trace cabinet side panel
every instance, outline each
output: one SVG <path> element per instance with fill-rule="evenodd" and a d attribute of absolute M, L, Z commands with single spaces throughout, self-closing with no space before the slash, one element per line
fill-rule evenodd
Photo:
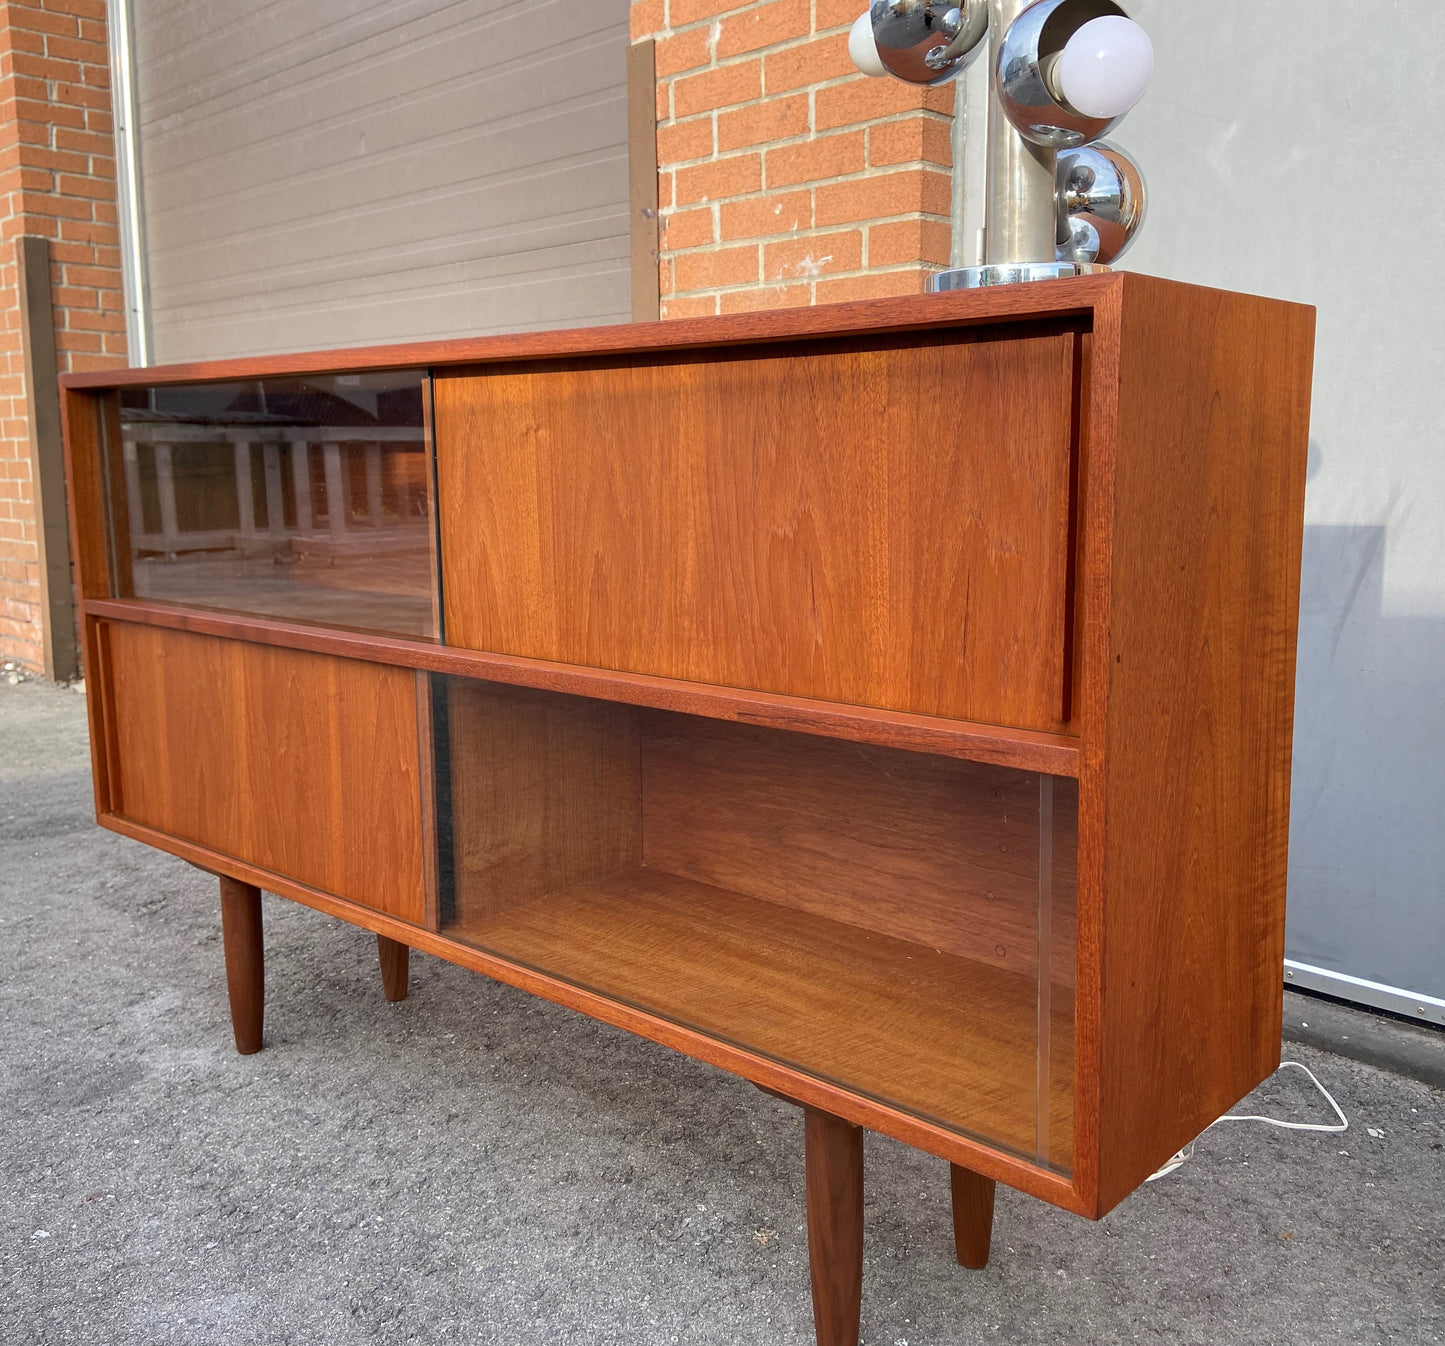
<path fill-rule="evenodd" d="M 1103 766 L 1103 938 L 1099 1205 L 1107 1209 L 1277 1067 L 1280 1053 L 1283 944 L 1295 656 L 1314 315 L 1309 308 L 1130 276 L 1122 308 L 1108 633 L 1099 649 L 1106 700 Z"/>
<path fill-rule="evenodd" d="M 112 592 L 107 562 L 102 418 L 108 414 L 109 395 L 66 391 L 61 395 L 62 421 L 76 586 L 82 599 L 107 597 Z"/>
<path fill-rule="evenodd" d="M 106 623 L 107 718 L 113 737 L 112 782 L 122 817 L 408 921 L 422 924 L 425 914 L 415 679 L 409 670 L 124 623 Z"/>
<path fill-rule="evenodd" d="M 641 858 L 638 710 L 628 706 L 455 678 L 448 680 L 449 787 L 454 883 L 451 920 L 464 926 L 488 920 L 508 908 L 534 902 L 556 892 L 636 866 Z"/>
<path fill-rule="evenodd" d="M 72 556 L 71 575 L 80 601 L 110 596 L 106 548 L 101 412 L 106 395 L 65 390 L 60 399 Z M 107 734 L 100 694 L 87 697 L 95 809 L 98 816 L 109 808 Z M 81 625 L 81 671 L 92 691 L 100 686 L 102 657 L 97 623 L 86 620 Z"/>
<path fill-rule="evenodd" d="M 1026 728 L 1059 729 L 1064 705 L 1075 331 L 1036 325 L 985 338 L 959 331 L 606 360 L 492 367 L 438 377 L 435 397 L 448 643 L 492 652 Z"/>

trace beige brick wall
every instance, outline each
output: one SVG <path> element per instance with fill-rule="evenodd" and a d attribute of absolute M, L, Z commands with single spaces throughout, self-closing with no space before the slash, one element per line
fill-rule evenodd
<path fill-rule="evenodd" d="M 38 670 L 42 664 L 36 506 L 31 475 L 16 269 L 17 238 L 23 234 L 41 234 L 51 239 L 52 287 L 58 361 L 62 372 L 125 364 L 126 346 L 115 191 L 113 131 L 104 0 L 0 0 L 0 635 L 0 659 L 13 659 Z"/>
<path fill-rule="evenodd" d="M 742 5 L 725 0 L 636 0 L 631 9 L 633 40 L 656 38 L 661 290 L 663 317 L 683 317 L 918 292 L 928 272 L 949 264 L 952 88 L 926 89 L 859 75 L 847 55 L 847 33 L 864 0 L 764 0 Z"/>

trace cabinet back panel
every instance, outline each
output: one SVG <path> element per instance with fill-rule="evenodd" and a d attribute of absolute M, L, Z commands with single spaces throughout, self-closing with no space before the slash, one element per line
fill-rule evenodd
<path fill-rule="evenodd" d="M 112 728 L 111 809 L 127 819 L 405 920 L 422 923 L 424 910 L 415 674 L 408 670 L 146 626 L 109 622 L 103 626 L 106 720 Z"/>
<path fill-rule="evenodd" d="M 1039 778 L 1034 774 L 955 759 L 658 712 L 642 712 L 643 864 L 658 869 L 1034 977 L 1039 962 Z M 1075 817 L 1062 797 L 1055 804 L 1055 893 L 1072 914 Z M 1073 984 L 1071 922 L 1062 922 L 1054 979 Z"/>
<path fill-rule="evenodd" d="M 1065 707 L 1075 331 L 1038 326 L 982 338 L 955 331 L 631 357 L 489 366 L 440 375 L 435 384 L 444 604 L 448 643 L 474 649 L 1040 730 L 1060 728 Z"/>

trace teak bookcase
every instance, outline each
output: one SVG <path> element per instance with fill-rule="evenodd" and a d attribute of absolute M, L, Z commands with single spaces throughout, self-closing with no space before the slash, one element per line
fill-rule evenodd
<path fill-rule="evenodd" d="M 1095 1219 L 1278 1066 L 1293 684 L 1314 312 L 1295 305 L 1119 274 L 987 291 L 721 318 L 68 377 L 63 395 L 99 822 L 217 873 L 237 1047 L 262 1043 L 261 886 L 377 932 L 386 995 L 405 996 L 408 948 L 425 950 L 715 1064 L 805 1107 L 815 1322 L 822 1346 L 856 1341 L 860 1305 L 863 1127 L 889 1134 L 951 1162 L 959 1261 L 987 1260 L 995 1180 Z"/>

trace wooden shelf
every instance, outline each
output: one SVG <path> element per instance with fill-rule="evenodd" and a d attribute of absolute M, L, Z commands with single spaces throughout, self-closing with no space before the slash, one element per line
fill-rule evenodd
<path fill-rule="evenodd" d="M 1038 994 L 1035 978 L 656 870 L 638 867 L 449 927 L 442 932 L 515 962 L 723 1039 L 973 1137 L 1037 1160 Z M 1072 992 L 1056 986 L 1051 1034 L 1053 1071 L 1048 1149 L 1055 1167 L 1066 1171 L 1072 1150 Z"/>
<path fill-rule="evenodd" d="M 81 607 L 88 618 L 211 635 L 262 645 L 459 676 L 613 702 L 935 754 L 1072 778 L 1079 775 L 1079 739 L 1069 734 L 1035 731 L 726 687 L 449 647 L 427 640 L 413 640 L 139 599 L 86 599 Z"/>

